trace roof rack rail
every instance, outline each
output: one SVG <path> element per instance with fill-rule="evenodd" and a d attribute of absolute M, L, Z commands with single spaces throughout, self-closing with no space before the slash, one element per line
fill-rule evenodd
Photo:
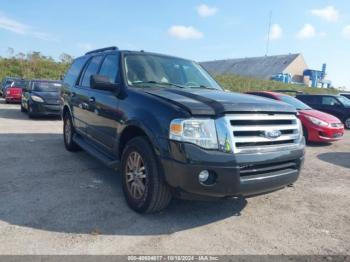
<path fill-rule="evenodd" d="M 94 50 L 88 52 L 84 55 L 88 55 L 90 54 L 103 52 L 107 51 L 111 51 L 118 50 L 118 47 L 114 46 L 110 46 L 112 47 L 108 47 Z"/>

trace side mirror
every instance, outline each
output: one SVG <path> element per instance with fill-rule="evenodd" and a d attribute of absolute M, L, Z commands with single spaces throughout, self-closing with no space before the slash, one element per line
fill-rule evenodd
<path fill-rule="evenodd" d="M 90 87 L 93 89 L 109 91 L 114 91 L 118 92 L 120 88 L 120 87 L 118 84 L 112 83 L 108 77 L 101 75 L 92 75 L 90 78 Z"/>

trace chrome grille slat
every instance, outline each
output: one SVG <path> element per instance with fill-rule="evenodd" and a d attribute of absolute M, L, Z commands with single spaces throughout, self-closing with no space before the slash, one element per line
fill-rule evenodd
<path fill-rule="evenodd" d="M 258 130 L 265 131 L 273 129 L 282 130 L 297 130 L 298 128 L 299 127 L 295 124 L 293 125 L 259 125 L 253 126 L 255 125 L 249 126 L 232 126 L 232 130 L 235 131 L 256 131 Z"/>
<path fill-rule="evenodd" d="M 295 114 L 261 114 L 255 113 L 253 114 L 240 114 L 224 115 L 224 121 L 229 129 L 229 134 L 231 141 L 231 145 L 234 153 L 247 153 L 270 152 L 295 148 L 299 145 L 301 137 L 301 125 Z M 264 135 L 268 131 L 281 131 L 280 137 L 272 138 Z"/>
<path fill-rule="evenodd" d="M 228 115 L 229 119 L 232 120 L 296 120 L 296 119 L 295 115 L 283 114 L 271 114 L 273 115 L 267 114 L 238 114 L 236 115 Z"/>
<path fill-rule="evenodd" d="M 278 138 L 272 140 L 264 137 L 250 136 L 252 137 L 235 137 L 234 140 L 237 143 L 244 143 L 261 142 L 270 142 L 277 141 L 292 140 L 297 139 L 299 136 L 299 134 L 294 134 L 290 135 L 283 135 Z"/>

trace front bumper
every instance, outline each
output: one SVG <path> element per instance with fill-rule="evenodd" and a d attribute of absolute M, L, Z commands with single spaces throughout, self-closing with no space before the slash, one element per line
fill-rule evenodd
<path fill-rule="evenodd" d="M 297 149 L 285 151 L 254 154 L 228 154 L 215 151 L 205 150 L 193 145 L 184 143 L 170 142 L 171 153 L 174 158 L 162 158 L 162 163 L 167 183 L 178 192 L 185 195 L 191 194 L 191 195 L 215 197 L 248 196 L 270 192 L 284 187 L 295 182 L 299 178 L 300 169 L 304 160 L 304 145 L 301 144 Z M 211 172 L 209 173 L 215 174 L 215 183 L 208 185 L 201 184 L 198 179 L 198 174 L 205 169 Z"/>
<path fill-rule="evenodd" d="M 21 101 L 21 96 L 17 97 L 19 96 L 6 96 L 5 99 L 6 102 L 13 102 L 20 103 Z"/>
<path fill-rule="evenodd" d="M 60 109 L 61 111 L 60 105 L 54 105 L 42 103 L 38 103 L 35 102 L 31 103 L 32 113 L 38 115 L 52 115 L 59 116 L 61 113 Z"/>
<path fill-rule="evenodd" d="M 328 128 L 320 127 L 315 127 L 311 128 L 308 128 L 308 138 L 310 141 L 317 142 L 332 142 L 337 141 L 343 139 L 344 133 L 344 128 L 336 128 L 326 127 Z"/>

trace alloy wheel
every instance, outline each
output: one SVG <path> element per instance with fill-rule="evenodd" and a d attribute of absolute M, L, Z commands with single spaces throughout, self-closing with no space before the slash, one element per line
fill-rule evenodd
<path fill-rule="evenodd" d="M 131 196 L 135 199 L 141 199 L 143 196 L 145 192 L 146 188 L 146 184 L 147 172 L 143 159 L 139 153 L 135 151 L 134 151 L 129 154 L 129 155 L 127 159 L 126 166 L 125 175 L 126 173 L 126 182 L 127 188 Z"/>

